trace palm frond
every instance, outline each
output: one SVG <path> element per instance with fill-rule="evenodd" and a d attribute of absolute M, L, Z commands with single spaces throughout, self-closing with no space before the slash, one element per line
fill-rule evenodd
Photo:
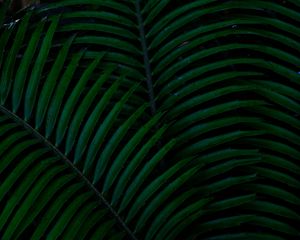
<path fill-rule="evenodd" d="M 299 163 L 300 123 L 299 27 L 300 5 L 299 0 L 279 1 L 256 0 L 252 1 L 188 1 L 150 0 L 106 1 L 61 0 L 23 9 L 12 18 L 8 16 L 9 1 L 4 1 L 0 11 L 0 198 L 0 239 L 9 239 L 180 239 L 298 239 L 300 234 L 296 224 L 300 221 L 299 205 L 300 171 Z"/>

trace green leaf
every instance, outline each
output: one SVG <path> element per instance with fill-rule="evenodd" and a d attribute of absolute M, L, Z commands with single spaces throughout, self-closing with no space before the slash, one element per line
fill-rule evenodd
<path fill-rule="evenodd" d="M 32 115 L 32 112 L 34 107 L 36 103 L 37 94 L 38 90 L 39 82 L 42 75 L 42 71 L 47 60 L 48 55 L 50 51 L 52 42 L 54 35 L 56 29 L 59 21 L 59 17 L 54 17 L 51 22 L 51 24 L 44 38 L 33 69 L 26 90 L 24 108 L 24 117 L 26 121 L 28 121 Z"/>
<path fill-rule="evenodd" d="M 35 52 L 37 51 L 37 47 L 39 42 L 42 37 L 42 33 L 45 23 L 45 21 L 41 21 L 36 28 L 33 34 L 32 35 L 21 61 L 20 66 L 17 71 L 14 83 L 13 90 L 12 105 L 13 103 L 13 112 L 17 112 L 21 103 L 21 101 L 23 97 L 24 88 L 25 84 L 25 80 L 28 74 L 31 62 L 33 61 Z"/>
<path fill-rule="evenodd" d="M 244 1 L 174 1 L 164 0 L 130 1 L 66 0 L 30 5 L 15 12 L 18 7 L 6 0 L 0 3 L 0 226 L 0 238 L 7 239 L 147 239 L 281 239 L 300 238 L 295 224 L 299 219 L 299 144 L 300 82 L 299 1 L 266 1 L 262 0 Z"/>
<path fill-rule="evenodd" d="M 48 235 L 47 237 L 51 239 L 57 239 L 62 233 L 67 226 L 68 222 L 73 218 L 73 214 L 77 212 L 81 206 L 88 203 L 87 201 L 88 201 L 91 196 L 91 193 L 88 192 L 88 193 L 81 194 L 74 199 L 69 206 L 65 209 L 63 213 L 59 218 L 55 224 L 52 230 Z"/>
<path fill-rule="evenodd" d="M 87 82 L 90 79 L 93 72 L 99 64 L 101 59 L 103 55 L 95 59 L 88 67 L 84 72 L 74 88 L 71 93 L 68 99 L 60 116 L 59 121 L 56 132 L 57 133 L 56 138 L 56 145 L 60 145 L 66 132 L 67 126 L 70 120 L 72 112 L 74 111 L 76 103 L 79 101 L 79 97 L 80 97 Z"/>
<path fill-rule="evenodd" d="M 107 68 L 106 72 L 105 72 L 101 75 L 100 79 L 96 80 L 96 81 L 95 85 L 91 88 L 88 94 L 87 94 L 78 108 L 76 113 L 70 125 L 66 141 L 66 147 L 65 154 L 67 155 L 71 150 L 73 146 L 78 132 L 80 127 L 80 125 L 87 113 L 87 111 L 92 103 L 93 100 L 96 96 L 102 86 L 107 80 L 108 78 L 111 74 L 113 70 L 113 66 L 112 68 Z"/>
<path fill-rule="evenodd" d="M 16 32 L 15 40 L 9 52 L 2 71 L 0 82 L 0 88 L 1 102 L 2 106 L 4 104 L 6 100 L 11 87 L 13 76 L 14 66 L 16 62 L 18 51 L 19 53 L 22 44 L 31 15 L 30 13 L 27 13 L 21 21 L 20 25 L 18 27 L 17 34 Z"/>
<path fill-rule="evenodd" d="M 193 190 L 189 190 L 182 194 L 177 197 L 166 206 L 156 217 L 150 227 L 145 239 L 148 240 L 152 239 L 156 235 L 158 230 L 163 227 L 170 217 L 175 211 L 179 206 L 183 204 L 185 200 L 186 200 L 198 191 Z M 197 205 L 198 204 L 202 205 L 207 204 L 209 200 L 207 199 L 203 199 L 199 202 L 195 204 Z"/>
<path fill-rule="evenodd" d="M 54 89 L 60 73 L 62 70 L 64 63 L 65 62 L 68 55 L 69 50 L 74 39 L 74 37 L 71 38 L 65 42 L 54 63 L 43 85 L 38 102 L 36 112 L 36 121 L 35 128 L 38 129 L 40 128 L 43 120 L 50 101 L 51 96 Z"/>
<path fill-rule="evenodd" d="M 221 218 L 223 217 L 218 218 L 215 220 L 207 221 L 204 223 L 198 225 L 199 232 L 203 232 L 214 231 L 221 229 L 231 228 L 232 227 L 236 226 L 240 227 L 241 225 L 242 224 L 251 222 L 255 220 L 256 216 L 252 215 L 237 215 L 235 216 L 227 217 Z"/>
<path fill-rule="evenodd" d="M 186 159 L 179 162 L 161 175 L 152 181 L 152 183 L 147 186 L 136 198 L 136 199 L 132 205 L 126 219 L 126 223 L 132 220 L 136 215 L 139 210 L 145 205 L 148 199 L 152 197 L 152 195 L 156 194 L 157 191 L 161 190 L 161 188 L 165 183 L 169 182 L 172 177 L 189 162 L 190 159 Z M 192 178 L 199 168 L 198 166 L 191 169 L 188 173 L 188 177 Z M 178 177 L 180 178 L 182 182 L 185 176 L 185 175 L 181 176 Z"/>
<path fill-rule="evenodd" d="M 136 149 L 137 145 L 141 142 L 144 137 L 158 122 L 161 118 L 160 114 L 153 118 L 141 128 L 136 133 L 128 142 L 122 149 L 114 161 L 114 162 L 108 172 L 108 176 L 105 180 L 103 190 L 104 192 L 108 190 L 110 186 L 111 186 L 118 175 L 120 171 L 125 164 L 131 153 Z M 96 172 L 100 173 L 104 171 L 100 171 L 100 166 L 99 168 L 97 164 L 96 171 Z M 100 176 L 96 177 L 94 182 L 97 182 Z M 101 157 L 98 162 L 99 164 L 101 160 Z M 97 168 L 99 169 L 97 172 Z"/>
<path fill-rule="evenodd" d="M 126 186 L 130 180 L 137 168 L 142 164 L 144 159 L 147 155 L 152 147 L 157 143 L 167 128 L 166 124 L 160 128 L 141 148 L 135 155 L 128 165 L 124 170 L 120 177 L 118 182 L 116 185 L 115 190 L 112 197 L 112 205 L 116 205 L 125 190 Z"/>
<path fill-rule="evenodd" d="M 58 84 L 55 92 L 51 101 L 47 115 L 46 124 L 46 134 L 45 132 L 47 139 L 51 134 L 55 126 L 58 116 L 59 111 L 61 107 L 64 94 L 69 85 L 72 78 L 81 58 L 83 54 L 83 52 L 79 52 L 79 53 L 73 56 L 62 77 L 60 82 Z"/>
<path fill-rule="evenodd" d="M 74 184 L 69 187 L 67 191 L 62 192 L 55 200 L 51 206 L 44 215 L 40 223 L 35 230 L 32 237 L 33 239 L 37 239 L 43 237 L 45 234 L 45 232 L 48 227 L 56 216 L 57 215 L 62 211 L 64 210 L 63 206 L 69 199 L 74 198 L 82 191 L 83 184 Z"/>
<path fill-rule="evenodd" d="M 89 172 L 93 164 L 96 157 L 96 155 L 99 150 L 99 146 L 101 146 L 104 139 L 108 133 L 112 126 L 112 124 L 122 109 L 126 102 L 136 89 L 138 85 L 134 85 L 121 99 L 113 108 L 106 117 L 101 125 L 95 134 L 90 146 L 87 151 L 87 160 L 84 166 L 83 172 L 85 173 Z M 105 168 L 100 165 L 102 162 L 97 161 L 96 168 L 96 170 L 94 174 L 94 178 L 93 182 L 97 181 L 98 176 L 101 174 L 100 169 L 102 172 Z"/>
<path fill-rule="evenodd" d="M 185 172 L 179 177 L 166 186 L 161 192 L 157 194 L 157 196 L 150 202 L 149 203 L 143 212 L 141 216 L 138 221 L 135 231 L 136 232 L 142 229 L 146 223 L 148 219 L 163 202 L 170 197 L 170 195 L 174 193 L 182 185 L 192 177 L 193 177 L 195 173 L 199 170 L 199 167 L 195 167 L 190 169 Z M 177 167 L 176 165 L 173 167 Z M 185 163 L 185 161 L 182 162 Z"/>
<path fill-rule="evenodd" d="M 136 191 L 140 188 L 142 184 L 151 172 L 151 171 L 163 158 L 167 153 L 169 151 L 170 151 L 175 144 L 177 140 L 172 140 L 168 143 L 161 149 L 146 163 L 142 169 L 138 174 L 133 181 L 129 186 L 125 194 L 124 195 L 123 200 L 120 205 L 119 212 L 123 211 L 128 205 L 129 203 L 135 195 Z"/>
<path fill-rule="evenodd" d="M 85 125 L 82 130 L 77 143 L 75 151 L 75 161 L 73 162 L 77 163 L 79 161 L 83 154 L 85 149 L 87 148 L 87 144 L 89 140 L 92 136 L 92 129 L 94 129 L 98 121 L 102 115 L 101 115 L 105 108 L 108 102 L 113 96 L 115 92 L 116 92 L 119 85 L 119 81 L 116 81 L 106 92 L 98 103 L 86 122 Z"/>
<path fill-rule="evenodd" d="M 258 201 L 258 200 L 253 202 L 245 205 L 244 208 L 249 209 L 260 212 L 265 212 L 277 215 L 295 220 L 295 221 L 299 221 L 300 217 L 299 215 L 294 212 L 290 209 L 286 207 L 280 205 L 265 201 Z"/>
<path fill-rule="evenodd" d="M 197 215 L 201 215 L 202 212 L 203 214 L 203 208 L 209 201 L 209 199 L 203 199 L 199 201 L 194 203 L 180 211 L 171 218 L 170 219 L 165 226 L 164 225 L 158 233 L 157 236 L 158 239 L 163 239 L 168 235 L 166 234 L 179 223 L 184 221 L 190 216 L 195 213 L 197 213 Z"/>
<path fill-rule="evenodd" d="M 281 232 L 286 233 L 290 235 L 296 236 L 300 236 L 300 233 L 294 228 L 287 224 L 277 220 L 266 217 L 260 216 L 256 216 L 254 220 L 253 218 L 252 224 L 265 226 L 266 227 L 274 230 L 278 232 Z"/>

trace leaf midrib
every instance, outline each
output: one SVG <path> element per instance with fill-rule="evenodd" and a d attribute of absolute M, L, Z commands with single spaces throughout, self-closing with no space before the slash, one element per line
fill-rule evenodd
<path fill-rule="evenodd" d="M 36 138 L 48 148 L 50 148 L 54 153 L 56 155 L 66 163 L 79 177 L 89 188 L 90 190 L 94 192 L 100 201 L 100 205 L 104 204 L 104 205 L 111 213 L 117 221 L 124 229 L 130 237 L 132 239 L 137 240 L 137 238 L 136 237 L 123 220 L 104 197 L 97 189 L 88 178 L 84 176 L 82 172 L 78 169 L 76 167 L 61 151 L 46 138 L 42 135 L 35 129 L 32 127 L 24 120 L 6 108 L 4 106 L 0 105 L 0 111 L 4 114 L 6 115 L 15 122 L 26 129 L 32 135 Z"/>
<path fill-rule="evenodd" d="M 154 94 L 153 81 L 152 77 L 150 61 L 149 59 L 147 41 L 146 41 L 144 25 L 143 21 L 142 12 L 141 14 L 140 0 L 136 0 L 135 4 L 136 6 L 136 12 L 138 24 L 138 28 L 140 36 L 141 46 L 142 44 L 142 50 L 144 61 L 145 71 L 146 75 L 146 79 L 150 104 L 151 112 L 153 116 L 156 112 L 156 104 Z"/>

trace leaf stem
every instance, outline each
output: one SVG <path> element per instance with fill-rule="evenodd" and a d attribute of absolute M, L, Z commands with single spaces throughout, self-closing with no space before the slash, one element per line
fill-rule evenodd
<path fill-rule="evenodd" d="M 133 233 L 127 226 L 125 222 L 123 220 L 104 197 L 98 190 L 90 181 L 90 180 L 81 173 L 72 162 L 72 161 L 67 158 L 62 152 L 35 129 L 28 124 L 28 123 L 18 116 L 4 107 L 4 106 L 0 105 L 0 111 L 6 115 L 14 121 L 25 128 L 27 130 L 35 137 L 41 141 L 45 146 L 49 148 L 71 168 L 79 177 L 82 181 L 84 181 L 89 188 L 91 190 L 95 193 L 100 200 L 100 204 L 104 204 L 105 207 L 108 208 L 111 213 L 117 221 L 124 229 L 127 233 L 129 235 L 130 239 L 137 240 L 137 239 Z"/>
<path fill-rule="evenodd" d="M 146 42 L 144 25 L 140 7 L 140 0 L 136 0 L 136 8 L 138 24 L 140 37 L 142 48 L 144 61 L 146 77 L 148 92 L 150 102 L 151 112 L 153 116 L 156 112 L 156 105 L 154 95 L 153 81 L 152 78 L 151 69 L 148 52 L 147 42 Z"/>

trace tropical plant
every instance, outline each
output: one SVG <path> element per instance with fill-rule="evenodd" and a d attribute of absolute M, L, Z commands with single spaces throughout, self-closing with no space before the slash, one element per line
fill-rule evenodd
<path fill-rule="evenodd" d="M 300 0 L 275 1 L 199 0 L 191 1 L 165 0 L 61 0 L 57 1 L 41 1 L 41 5 L 29 7 L 11 16 L 7 13 L 10 1 L 4 1 L 0 13 L 0 239 L 154 239 L 158 240 L 181 239 L 261 239 L 266 240 L 299 239 L 300 139 L 300 41 Z"/>

